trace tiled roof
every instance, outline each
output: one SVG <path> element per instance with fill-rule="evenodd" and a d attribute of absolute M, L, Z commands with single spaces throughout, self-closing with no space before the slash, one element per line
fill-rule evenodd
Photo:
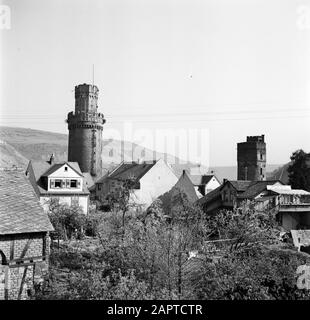
<path fill-rule="evenodd" d="M 190 202 L 194 202 L 198 200 L 198 197 L 195 190 L 194 186 L 189 177 L 184 170 L 183 173 L 175 185 L 170 191 L 172 193 L 172 197 L 176 194 L 180 193 L 180 191 L 184 193 L 187 197 L 187 198 Z"/>
<path fill-rule="evenodd" d="M 60 168 L 64 165 L 67 164 L 69 166 L 80 175 L 83 176 L 83 175 L 77 162 L 59 162 L 61 163 L 56 163 L 50 166 L 50 167 L 47 171 L 42 174 L 44 176 L 48 176 Z"/>
<path fill-rule="evenodd" d="M 253 181 L 251 184 L 242 194 L 238 195 L 239 198 L 246 199 L 251 199 L 253 198 L 266 189 L 267 185 L 272 185 L 278 182 L 281 183 L 281 182 L 277 180 L 273 180 L 267 181 Z"/>
<path fill-rule="evenodd" d="M 54 230 L 47 215 L 43 210 L 38 200 L 30 183 L 22 171 L 9 171 L 2 170 L 0 173 L 0 235 L 51 231 Z"/>
<path fill-rule="evenodd" d="M 218 197 L 220 197 L 220 193 L 222 186 L 221 184 L 220 186 L 206 194 L 205 196 L 198 200 L 198 203 L 203 204 L 207 202 L 211 201 Z"/>
<path fill-rule="evenodd" d="M 253 182 L 254 181 L 242 180 L 228 180 L 228 181 L 237 191 L 241 191 L 242 192 L 246 190 Z"/>
<path fill-rule="evenodd" d="M 50 167 L 51 166 L 49 162 L 47 161 L 36 161 L 30 160 L 28 165 L 27 172 L 29 168 L 31 165 L 35 178 L 36 181 L 40 179 L 40 178 Z"/>
<path fill-rule="evenodd" d="M 56 163 L 51 166 L 48 162 L 42 161 L 29 161 L 29 163 L 26 172 L 28 172 L 28 177 L 34 189 L 38 196 L 45 194 L 47 195 L 56 193 L 52 191 L 47 191 L 47 187 L 45 183 L 41 179 L 42 176 L 46 176 L 52 173 L 56 170 L 60 168 L 62 165 L 67 164 L 74 170 L 79 174 L 83 176 L 80 170 L 79 166 L 77 162 L 66 162 Z M 84 195 L 89 194 L 87 182 L 92 183 L 89 177 L 83 178 L 83 186 L 82 191 L 74 192 L 77 195 Z M 58 195 L 66 195 L 73 194 L 72 191 L 65 191 L 61 192 L 57 192 Z M 88 179 L 88 182 L 85 180 Z M 85 173 L 86 175 L 89 173 Z"/>
<path fill-rule="evenodd" d="M 156 163 L 156 161 L 151 161 L 149 162 L 145 162 L 141 163 L 131 162 L 126 163 L 126 162 L 121 163 L 118 167 L 111 172 L 105 175 L 96 182 L 97 183 L 102 183 L 105 179 L 109 178 L 110 179 L 125 180 L 130 178 L 134 178 L 135 182 L 138 182 Z"/>

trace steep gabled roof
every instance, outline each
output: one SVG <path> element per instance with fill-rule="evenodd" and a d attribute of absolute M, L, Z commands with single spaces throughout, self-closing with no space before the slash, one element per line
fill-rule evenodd
<path fill-rule="evenodd" d="M 49 169 L 51 165 L 50 164 L 48 161 L 36 161 L 30 160 L 27 167 L 26 172 L 29 171 L 30 167 L 32 168 L 34 175 L 35 180 L 38 181 L 43 174 Z"/>
<path fill-rule="evenodd" d="M 78 163 L 76 162 L 59 162 L 61 163 L 56 163 L 50 166 L 48 170 L 41 175 L 44 176 L 48 176 L 56 171 L 60 168 L 65 165 L 67 165 L 78 174 L 81 176 L 83 176 L 82 172 L 81 171 Z"/>
<path fill-rule="evenodd" d="M 246 190 L 253 182 L 254 181 L 242 180 L 227 180 L 227 182 L 231 184 L 236 190 L 238 192 L 242 192 Z M 225 183 L 226 182 L 222 183 L 225 184 Z"/>
<path fill-rule="evenodd" d="M 30 183 L 22 171 L 10 171 L 4 170 L 0 172 L 0 235 L 52 231 L 54 230 L 47 215 L 44 211 L 38 200 Z"/>
<path fill-rule="evenodd" d="M 221 196 L 220 192 L 222 187 L 222 185 L 220 185 L 220 186 L 211 191 L 204 196 L 200 199 L 198 201 L 199 204 L 203 204 L 207 202 L 209 202 Z"/>
<path fill-rule="evenodd" d="M 130 178 L 134 178 L 135 182 L 139 182 L 140 179 L 155 165 L 157 161 L 151 161 L 149 162 L 138 163 L 136 162 L 123 162 L 111 172 L 106 174 L 97 181 L 96 183 L 101 183 L 106 179 L 114 179 L 124 181 Z"/>
<path fill-rule="evenodd" d="M 92 183 L 92 179 L 89 173 L 82 173 L 77 162 L 66 162 L 56 163 L 50 166 L 49 162 L 41 161 L 30 161 L 26 170 L 27 175 L 30 182 L 38 196 L 45 194 L 49 194 L 54 192 L 48 192 L 46 187 L 46 183 L 42 181 L 41 177 L 47 176 L 51 174 L 57 170 L 65 164 L 67 164 L 73 170 L 78 174 L 83 177 L 84 177 L 83 182 L 83 186 L 82 191 L 76 191 L 75 194 L 79 194 L 84 195 L 89 194 L 88 188 L 90 187 L 87 185 Z M 58 192 L 57 194 L 72 194 L 72 191 L 63 191 L 62 193 Z"/>
<path fill-rule="evenodd" d="M 172 197 L 177 194 L 181 192 L 186 195 L 188 200 L 193 203 L 194 202 L 198 200 L 198 196 L 196 192 L 193 184 L 186 172 L 184 170 L 182 175 L 172 189 L 171 188 Z"/>
<path fill-rule="evenodd" d="M 253 181 L 251 185 L 242 193 L 239 196 L 238 194 L 238 198 L 247 199 L 252 199 L 262 192 L 262 191 L 266 190 L 267 185 L 272 185 L 276 183 L 280 183 L 283 184 L 281 181 L 277 180 L 266 180 L 264 181 Z"/>

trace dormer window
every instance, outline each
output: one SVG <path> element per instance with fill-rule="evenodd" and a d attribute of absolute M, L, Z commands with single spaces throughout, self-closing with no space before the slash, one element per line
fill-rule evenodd
<path fill-rule="evenodd" d="M 62 186 L 62 180 L 58 179 L 56 179 L 55 182 L 55 188 L 61 188 Z"/>
<path fill-rule="evenodd" d="M 77 188 L 77 180 L 73 179 L 70 181 L 70 187 L 73 188 Z"/>

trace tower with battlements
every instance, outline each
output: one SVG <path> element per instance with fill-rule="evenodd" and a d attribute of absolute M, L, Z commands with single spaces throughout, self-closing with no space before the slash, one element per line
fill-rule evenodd
<path fill-rule="evenodd" d="M 99 91 L 97 86 L 84 83 L 75 87 L 75 111 L 68 113 L 67 121 L 68 125 L 69 134 L 68 157 L 68 161 L 74 161 L 78 162 L 82 172 L 88 172 L 95 178 L 101 176 L 102 164 L 101 156 L 102 150 L 102 135 L 103 125 L 106 121 L 103 114 L 98 112 L 98 93 Z"/>
<path fill-rule="evenodd" d="M 247 136 L 247 142 L 242 142 L 237 144 L 237 157 L 238 169 L 237 180 L 249 180 L 253 181 L 262 180 L 266 180 L 266 144 L 264 140 L 264 135 L 259 136 Z"/>

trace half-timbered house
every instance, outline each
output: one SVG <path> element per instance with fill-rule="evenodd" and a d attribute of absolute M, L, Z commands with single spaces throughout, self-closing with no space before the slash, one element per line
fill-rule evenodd
<path fill-rule="evenodd" d="M 27 299 L 33 291 L 35 285 L 41 285 L 44 276 L 48 271 L 49 243 L 49 232 L 54 230 L 47 215 L 44 211 L 38 200 L 30 183 L 26 177 L 23 171 L 2 169 L 0 172 L 0 299 Z"/>

